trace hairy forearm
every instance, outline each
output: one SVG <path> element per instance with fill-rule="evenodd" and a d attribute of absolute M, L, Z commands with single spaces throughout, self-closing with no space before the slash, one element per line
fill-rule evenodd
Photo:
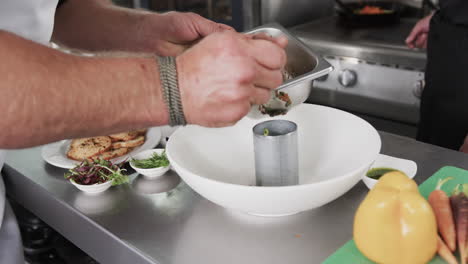
<path fill-rule="evenodd" d="M 110 50 L 133 51 L 152 51 L 152 43 L 148 41 L 148 30 L 145 29 L 145 20 L 149 12 L 118 7 L 114 5 L 108 0 L 69 0 L 57 10 L 55 18 L 55 23 L 53 35 L 53 40 L 71 47 L 94 51 Z"/>
<path fill-rule="evenodd" d="M 153 58 L 133 57 L 81 57 L 65 54 L 18 37 L 12 34 L 0 31 L 0 56 L 2 60 L 0 67 L 0 109 L 2 116 L 0 123 L 2 130 L 0 137 L 0 148 L 12 148 L 27 147 L 67 138 L 100 135 L 157 125 L 168 124 L 168 115 L 162 97 L 156 62 Z"/>

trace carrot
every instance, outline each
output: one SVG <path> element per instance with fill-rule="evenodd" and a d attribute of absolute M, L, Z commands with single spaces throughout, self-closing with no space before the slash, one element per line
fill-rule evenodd
<path fill-rule="evenodd" d="M 465 251 L 465 260 L 468 264 L 468 231 L 465 233 L 467 233 L 466 236 L 466 240 L 465 244 L 466 242 Z"/>
<path fill-rule="evenodd" d="M 468 184 L 458 184 L 452 194 L 450 198 L 451 205 L 454 209 L 455 220 L 457 236 L 458 247 L 459 253 L 460 251 L 461 264 L 467 264 L 467 253 L 466 247 L 468 232 Z M 460 192 L 460 185 L 463 188 Z"/>
<path fill-rule="evenodd" d="M 430 193 L 428 200 L 435 214 L 439 231 L 444 240 L 448 247 L 452 253 L 456 248 L 456 236 L 454 220 L 450 204 L 450 200 L 446 193 L 441 190 L 442 185 L 454 178 L 449 177 L 444 179 L 439 179 L 436 186 L 435 190 Z"/>
<path fill-rule="evenodd" d="M 440 257 L 441 257 L 449 264 L 458 264 L 458 262 L 457 260 L 450 250 L 440 237 L 439 235 L 438 237 L 438 247 L 437 251 Z"/>

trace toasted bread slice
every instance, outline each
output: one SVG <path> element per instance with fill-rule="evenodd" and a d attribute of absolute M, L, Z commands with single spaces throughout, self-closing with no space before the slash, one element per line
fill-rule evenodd
<path fill-rule="evenodd" d="M 141 145 L 144 144 L 145 140 L 145 136 L 138 136 L 138 137 L 132 140 L 126 141 L 120 141 L 114 142 L 112 143 L 112 147 L 113 149 L 126 148 L 133 148 Z"/>
<path fill-rule="evenodd" d="M 120 157 L 124 155 L 125 155 L 131 151 L 131 148 L 119 148 L 117 149 L 111 149 L 108 151 L 101 153 L 101 154 L 91 158 L 94 159 L 98 159 L 96 158 L 108 160 Z"/>
<path fill-rule="evenodd" d="M 73 139 L 70 144 L 70 148 L 74 148 L 78 147 L 83 144 L 87 144 L 86 142 L 90 140 L 92 138 L 80 138 L 78 139 Z"/>
<path fill-rule="evenodd" d="M 140 135 L 146 135 L 148 129 L 140 129 L 136 131 L 138 132 L 137 133 Z"/>
<path fill-rule="evenodd" d="M 100 154 L 110 149 L 112 145 L 112 141 L 111 141 L 110 137 L 104 136 L 99 136 L 101 137 L 96 137 L 76 139 L 72 140 L 71 145 L 70 143 L 70 148 L 67 153 L 67 157 L 71 159 L 78 160 L 80 161 Z"/>
<path fill-rule="evenodd" d="M 135 139 L 139 134 L 138 131 L 129 131 L 131 132 L 126 132 L 109 135 L 113 142 L 118 141 L 127 141 Z"/>

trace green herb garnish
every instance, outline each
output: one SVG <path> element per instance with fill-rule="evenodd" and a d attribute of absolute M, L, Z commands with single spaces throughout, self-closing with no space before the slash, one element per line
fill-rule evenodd
<path fill-rule="evenodd" d="M 269 130 L 266 128 L 264 128 L 263 134 L 264 136 L 268 136 L 269 134 Z"/>
<path fill-rule="evenodd" d="M 122 173 L 126 170 L 121 168 L 124 163 L 118 164 L 114 164 L 110 161 L 102 159 L 97 159 L 95 160 L 85 160 L 75 167 L 69 170 L 64 176 L 67 180 L 72 180 L 77 183 L 83 185 L 90 185 L 108 182 L 108 181 L 112 181 L 112 186 L 128 183 L 129 180 L 127 176 Z"/>
<path fill-rule="evenodd" d="M 132 159 L 131 162 L 132 165 L 138 168 L 147 169 L 151 168 L 166 167 L 170 164 L 168 159 L 167 158 L 165 151 L 162 151 L 164 152 L 160 155 L 156 152 L 152 154 L 151 158 L 136 160 L 138 159 Z"/>
<path fill-rule="evenodd" d="M 381 167 L 377 168 L 373 168 L 369 170 L 366 174 L 367 177 L 377 180 L 382 176 L 387 173 L 390 172 L 395 171 L 399 171 L 397 170 L 392 168 L 388 168 Z"/>

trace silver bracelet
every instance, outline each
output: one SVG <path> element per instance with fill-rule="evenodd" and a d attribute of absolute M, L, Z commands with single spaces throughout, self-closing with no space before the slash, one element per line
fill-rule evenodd
<path fill-rule="evenodd" d="M 156 56 L 159 67 L 160 78 L 164 97 L 168 109 L 169 117 L 169 125 L 172 126 L 182 125 L 186 125 L 186 121 L 183 109 L 178 85 L 177 72 L 175 57 L 164 57 Z"/>

